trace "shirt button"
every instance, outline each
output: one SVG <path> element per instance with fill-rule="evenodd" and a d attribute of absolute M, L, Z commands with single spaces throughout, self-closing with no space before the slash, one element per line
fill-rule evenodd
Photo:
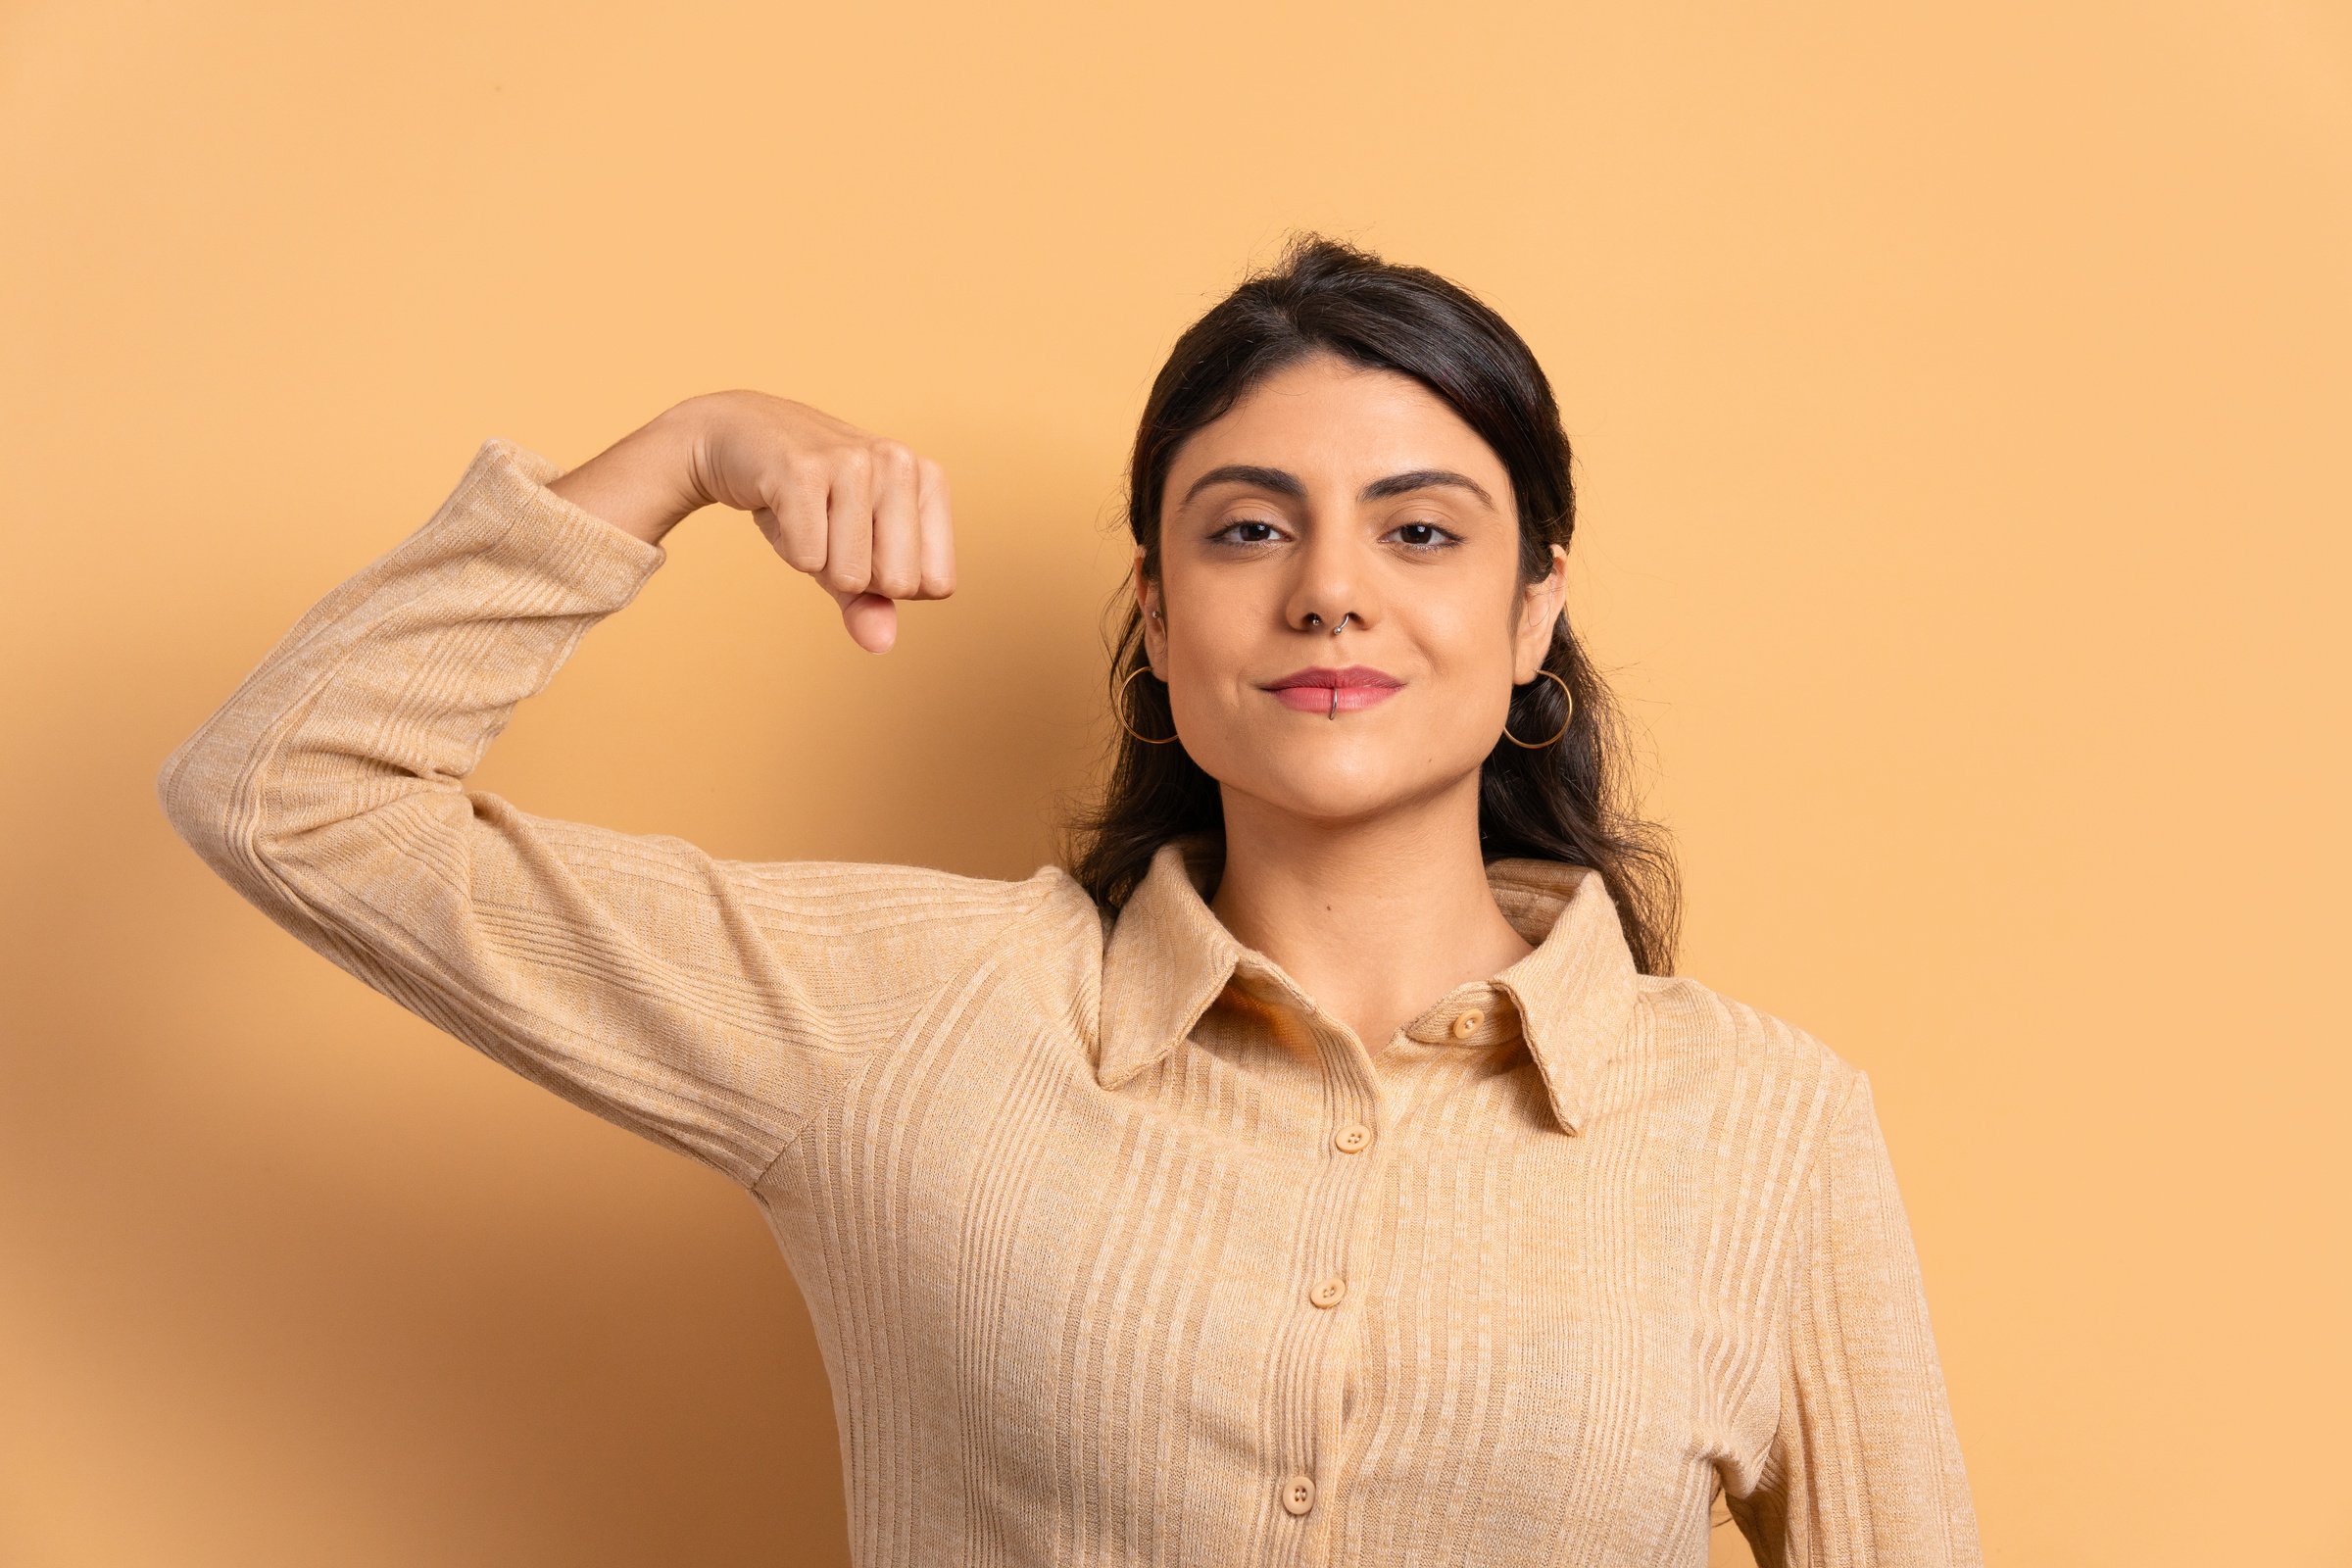
<path fill-rule="evenodd" d="M 1336 1305 L 1345 1295 L 1346 1285 L 1342 1278 L 1334 1275 L 1318 1283 L 1310 1293 L 1310 1298 L 1317 1307 L 1330 1307 Z"/>
<path fill-rule="evenodd" d="M 1361 1152 L 1368 1147 L 1372 1139 L 1371 1129 L 1362 1122 L 1348 1124 L 1338 1131 L 1335 1140 L 1336 1147 L 1343 1152 L 1352 1153 Z"/>
<path fill-rule="evenodd" d="M 1477 1029 L 1484 1020 L 1485 1015 L 1482 1009 L 1472 1006 L 1458 1015 L 1451 1025 L 1452 1032 L 1456 1038 L 1466 1038 Z"/>
<path fill-rule="evenodd" d="M 1292 1476 L 1285 1484 L 1282 1494 L 1283 1507 L 1292 1515 L 1301 1515 L 1309 1511 L 1313 1503 L 1315 1489 L 1313 1479 L 1303 1474 Z"/>

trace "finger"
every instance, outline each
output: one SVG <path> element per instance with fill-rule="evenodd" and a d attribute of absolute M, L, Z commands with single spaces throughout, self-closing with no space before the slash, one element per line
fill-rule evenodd
<path fill-rule="evenodd" d="M 870 582 L 872 534 L 871 459 L 866 447 L 853 446 L 838 451 L 834 457 L 826 509 L 827 553 L 823 580 L 828 588 L 863 592 Z"/>
<path fill-rule="evenodd" d="M 819 458 L 797 456 L 786 460 L 773 485 L 774 497 L 765 518 L 755 514 L 779 556 L 794 568 L 813 575 L 826 565 L 828 529 L 826 503 L 830 467 Z"/>
<path fill-rule="evenodd" d="M 926 458 L 917 464 L 917 504 L 921 588 L 918 598 L 939 599 L 952 595 L 956 580 L 952 523 L 946 475 L 940 465 Z"/>
<path fill-rule="evenodd" d="M 920 591 L 921 573 L 916 460 L 911 450 L 897 442 L 884 442 L 875 451 L 871 566 L 867 591 L 894 599 L 912 597 Z"/>

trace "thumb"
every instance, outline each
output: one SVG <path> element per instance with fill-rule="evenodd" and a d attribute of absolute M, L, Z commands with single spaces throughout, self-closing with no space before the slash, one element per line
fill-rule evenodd
<path fill-rule="evenodd" d="M 844 624 L 854 641 L 870 653 L 886 654 L 895 644 L 898 618 L 895 601 L 875 593 L 828 589 L 840 606 Z"/>

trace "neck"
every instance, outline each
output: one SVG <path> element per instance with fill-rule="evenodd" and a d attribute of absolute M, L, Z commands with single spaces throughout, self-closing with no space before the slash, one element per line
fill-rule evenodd
<path fill-rule="evenodd" d="M 1494 902 L 1477 837 L 1477 778 L 1441 798 L 1347 824 L 1308 819 L 1225 791 L 1224 865 L 1210 908 L 1238 941 L 1272 959 L 1327 1012 L 1347 1024 L 1374 1056 L 1402 1028 L 1456 985 L 1491 977 L 1532 950 Z"/>

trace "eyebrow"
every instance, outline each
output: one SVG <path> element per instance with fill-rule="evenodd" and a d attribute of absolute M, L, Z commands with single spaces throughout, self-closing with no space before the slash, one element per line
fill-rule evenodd
<path fill-rule="evenodd" d="M 1302 499 L 1306 491 L 1300 479 L 1287 470 L 1263 465 L 1223 465 L 1204 473 L 1188 488 L 1178 506 L 1188 506 L 1200 491 L 1219 483 L 1243 483 L 1296 499 Z M 1392 474 L 1368 483 L 1359 494 L 1359 501 L 1370 502 L 1425 488 L 1449 486 L 1468 490 L 1492 509 L 1494 503 L 1484 487 L 1465 475 L 1448 469 L 1425 468 Z"/>

